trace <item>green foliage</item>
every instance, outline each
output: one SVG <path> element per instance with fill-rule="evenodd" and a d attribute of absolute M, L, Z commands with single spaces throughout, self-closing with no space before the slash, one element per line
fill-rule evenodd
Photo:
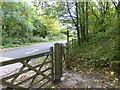
<path fill-rule="evenodd" d="M 2 22 L 2 45 L 9 47 L 7 46 L 21 45 L 25 43 L 43 42 L 47 41 L 49 41 L 44 38 L 46 37 L 54 35 L 54 36 L 60 33 L 60 28 L 59 23 L 60 25 L 59 21 L 49 17 L 49 15 L 45 16 L 44 15 L 40 15 L 38 10 L 36 6 L 32 6 L 25 2 L 3 2 L 2 4 L 1 2 L 2 8 L 2 14 L 3 12 L 2 20 L 3 24 Z M 50 40 L 54 40 L 54 38 L 50 38 Z M 61 37 L 61 36 L 57 36 L 60 37 L 59 40 Z"/>
<path fill-rule="evenodd" d="M 28 39 L 30 43 L 39 42 L 43 42 L 47 41 L 47 40 L 41 37 L 34 36 L 34 37 Z"/>
<path fill-rule="evenodd" d="M 33 35 L 36 36 L 43 37 L 44 39 L 47 34 L 46 30 L 46 26 L 40 21 L 42 21 L 39 17 L 38 19 L 34 19 L 33 23 L 35 28 L 33 31 Z"/>
<path fill-rule="evenodd" d="M 46 17 L 40 17 L 42 22 L 45 26 L 45 28 L 47 35 L 58 35 L 56 34 L 60 33 L 59 24 L 59 22 L 53 19 L 49 18 L 49 16 L 44 16 Z"/>
<path fill-rule="evenodd" d="M 110 64 L 113 59 L 114 61 L 114 57 L 118 56 L 119 51 L 118 50 L 117 45 L 116 47 L 117 43 L 117 39 L 118 40 L 117 38 L 120 36 L 116 33 L 114 32 L 116 31 L 113 31 L 109 32 L 101 32 L 95 35 L 93 36 L 95 37 L 90 38 L 89 42 L 87 43 L 83 43 L 80 47 L 76 46 L 78 44 L 74 44 L 73 46 L 73 50 L 72 48 L 71 53 L 73 55 L 77 55 L 81 57 L 83 57 L 89 60 L 84 62 L 88 62 L 81 65 L 85 66 L 86 67 L 94 67 L 100 69 L 100 68 L 109 67 Z"/>
<path fill-rule="evenodd" d="M 55 40 L 66 39 L 67 37 L 67 36 L 63 34 L 59 34 L 57 35 L 53 35 L 55 36 L 49 35 L 48 36 L 49 40 Z"/>

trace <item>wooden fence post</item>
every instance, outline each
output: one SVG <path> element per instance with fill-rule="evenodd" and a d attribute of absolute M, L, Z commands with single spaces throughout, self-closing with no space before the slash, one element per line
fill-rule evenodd
<path fill-rule="evenodd" d="M 58 43 L 56 43 L 55 46 L 55 50 L 54 53 L 55 51 L 54 55 L 55 57 L 54 56 L 55 60 L 55 83 L 61 82 L 60 81 L 61 75 L 62 71 L 61 73 L 62 69 L 61 71 L 62 67 L 62 64 L 61 66 L 62 62 L 62 44 Z"/>
<path fill-rule="evenodd" d="M 50 55 L 51 59 L 51 67 L 52 67 L 51 72 L 52 76 L 51 74 L 52 84 L 54 81 L 54 63 L 53 54 Z M 50 52 L 53 53 L 53 47 L 50 47 Z"/>
<path fill-rule="evenodd" d="M 70 69 L 69 68 L 69 47 L 70 49 L 69 45 L 70 41 L 69 43 L 69 30 L 67 30 L 67 37 L 66 50 L 66 68 Z"/>
<path fill-rule="evenodd" d="M 66 64 L 66 67 L 68 70 L 70 65 L 68 64 L 70 64 L 69 61 L 69 43 L 66 43 L 66 62 L 65 60 Z"/>

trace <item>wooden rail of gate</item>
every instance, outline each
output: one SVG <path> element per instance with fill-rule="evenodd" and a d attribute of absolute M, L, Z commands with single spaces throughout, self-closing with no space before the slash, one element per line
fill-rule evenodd
<path fill-rule="evenodd" d="M 53 83 L 54 78 L 53 63 L 53 47 L 51 47 L 49 52 L 47 52 L 35 55 L 25 57 L 17 59 L 10 60 L 1 62 L 2 64 L 1 68 L 3 66 L 4 66 L 17 63 L 21 63 L 22 65 L 22 66 L 19 70 L 18 72 L 8 76 L 4 77 L 1 78 L 0 81 L 3 86 L 6 86 L 12 88 L 23 88 L 21 87 L 25 88 L 25 83 L 29 82 L 29 86 L 28 84 L 26 88 L 31 88 L 38 84 L 39 86 L 40 87 L 47 83 L 47 82 L 52 81 Z M 42 58 L 39 60 L 43 59 L 44 56 L 45 58 L 46 59 L 42 60 L 41 64 L 35 65 L 33 65 L 29 62 L 32 60 L 36 58 L 40 58 L 40 57 Z M 16 81 L 20 76 L 26 74 L 24 73 L 29 73 L 29 77 L 21 81 L 20 79 L 18 82 Z M 45 82 L 41 84 L 39 83 L 42 81 L 45 80 Z M 30 72 L 35 73 L 31 75 Z M 47 66 L 47 67 L 44 66 L 48 65 Z M 51 59 L 48 59 L 49 58 Z"/>

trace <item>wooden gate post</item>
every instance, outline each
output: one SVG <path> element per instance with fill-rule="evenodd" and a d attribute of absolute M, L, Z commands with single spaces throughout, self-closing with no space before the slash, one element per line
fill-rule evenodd
<path fill-rule="evenodd" d="M 62 72 L 62 44 L 58 43 L 56 43 L 54 48 L 54 52 L 55 66 L 55 83 L 61 82 L 60 81 L 60 80 Z"/>

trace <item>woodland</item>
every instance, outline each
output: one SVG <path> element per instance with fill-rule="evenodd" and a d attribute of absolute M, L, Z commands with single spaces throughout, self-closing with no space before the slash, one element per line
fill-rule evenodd
<path fill-rule="evenodd" d="M 69 31 L 70 37 L 74 39 L 74 43 L 70 44 L 70 58 L 69 56 L 70 62 L 68 62 L 68 69 L 72 69 L 76 71 L 83 70 L 89 73 L 86 74 L 93 74 L 98 73 L 102 74 L 104 78 L 111 79 L 110 84 L 113 87 L 117 87 L 115 86 L 120 84 L 118 83 L 116 84 L 117 81 L 120 81 L 120 26 L 120 0 L 116 1 L 116 2 L 111 0 L 110 2 L 100 2 L 96 0 L 95 2 L 79 2 L 75 1 L 55 2 L 57 1 L 49 2 L 34 2 L 34 1 L 29 3 L 27 2 L 4 2 L 0 3 L 1 7 L 2 21 L 2 48 L 13 47 L 33 43 L 37 43 L 55 40 L 65 40 L 67 36 L 66 37 L 66 32 Z M 111 81 L 115 81 L 116 82 L 111 82 Z"/>

